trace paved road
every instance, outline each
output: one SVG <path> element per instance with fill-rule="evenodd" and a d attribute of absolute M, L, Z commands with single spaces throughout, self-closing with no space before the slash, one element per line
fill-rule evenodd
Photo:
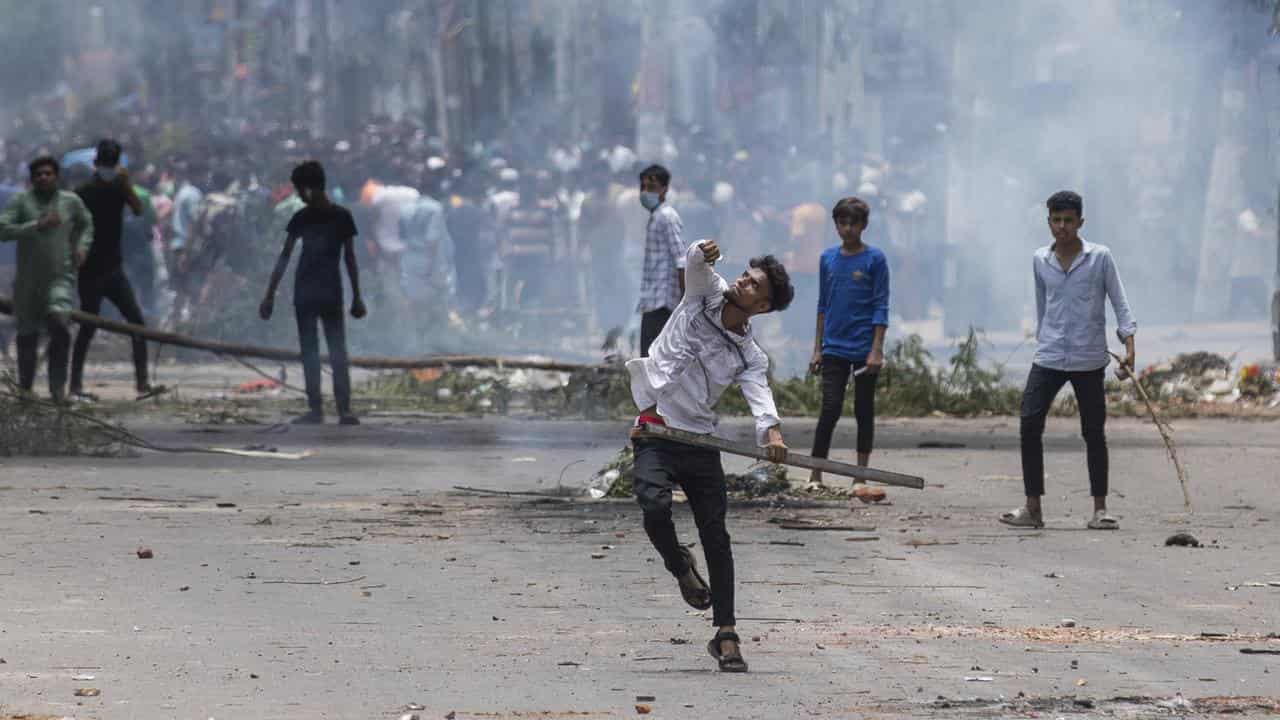
<path fill-rule="evenodd" d="M 1020 497 L 1015 419 L 882 421 L 877 465 L 927 476 L 925 491 L 890 489 L 891 506 L 793 509 L 735 505 L 730 519 L 738 565 L 740 625 L 751 675 L 716 674 L 703 648 L 711 632 L 708 618 L 685 607 L 649 548 L 632 502 L 576 502 L 453 494 L 452 485 L 531 491 L 581 483 L 617 450 L 625 429 L 616 423 L 374 417 L 360 428 L 195 427 L 151 415 L 132 424 L 152 442 L 240 447 L 256 443 L 316 453 L 300 461 L 147 452 L 130 459 L 0 459 L 0 707 L 0 718 L 27 712 L 81 718 L 307 718 L 398 717 L 414 702 L 422 718 L 628 717 L 642 704 L 657 718 L 926 717 L 1145 717 L 1228 708 L 1263 717 L 1280 697 L 1280 655 L 1242 655 L 1242 648 L 1280 650 L 1280 586 L 1276 549 L 1280 534 L 1280 423 L 1183 420 L 1176 428 L 1195 486 L 1196 514 L 1188 518 L 1157 434 L 1137 420 L 1111 422 L 1114 505 L 1124 529 L 1106 534 L 1082 530 L 1088 504 L 1083 453 L 1073 420 L 1049 423 L 1047 530 L 1012 532 L 992 521 Z M 874 532 L 784 530 L 768 520 L 783 516 L 874 527 Z M 1166 535 L 1189 530 L 1208 548 L 1165 548 Z M 787 423 L 793 446 L 808 445 L 811 421 Z M 960 449 L 920 449 L 926 441 L 964 444 Z M 100 697 L 76 698 L 81 686 L 101 689 Z M 687 512 L 679 513 L 680 528 L 693 539 Z M 137 559 L 138 546 L 153 548 L 155 559 Z"/>

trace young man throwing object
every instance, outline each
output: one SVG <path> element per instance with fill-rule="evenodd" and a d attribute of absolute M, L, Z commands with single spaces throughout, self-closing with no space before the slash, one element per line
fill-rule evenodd
<path fill-rule="evenodd" d="M 714 405 L 727 386 L 738 383 L 754 415 L 757 440 L 775 463 L 785 460 L 787 450 L 767 378 L 768 358 L 753 339 L 749 320 L 752 316 L 786 308 L 795 294 L 784 266 L 771 255 L 751 259 L 748 269 L 730 285 L 710 267 L 721 256 L 715 241 L 705 240 L 689 246 L 686 257 L 686 279 L 684 295 L 645 357 L 627 362 L 633 398 L 640 412 L 636 421 L 710 435 L 718 426 Z M 644 513 L 644 527 L 688 604 L 698 609 L 712 608 L 718 631 L 707 647 L 724 672 L 746 672 L 735 629 L 733 561 L 729 535 L 726 530 L 727 490 L 718 451 L 640 435 L 634 436 L 634 490 Z M 671 512 L 672 489 L 682 486 L 694 516 L 711 580 L 709 587 L 699 574 L 692 553 L 678 542 Z"/>

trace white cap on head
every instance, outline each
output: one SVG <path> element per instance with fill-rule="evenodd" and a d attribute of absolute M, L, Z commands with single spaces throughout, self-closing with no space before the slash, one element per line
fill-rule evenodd
<path fill-rule="evenodd" d="M 427 159 L 426 168 L 432 171 L 436 171 L 445 167 L 447 163 L 444 159 L 438 156 L 432 156 Z"/>

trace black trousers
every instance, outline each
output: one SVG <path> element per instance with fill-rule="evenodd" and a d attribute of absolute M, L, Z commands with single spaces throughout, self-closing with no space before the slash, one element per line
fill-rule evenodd
<path fill-rule="evenodd" d="M 350 388 L 349 363 L 346 344 L 344 315 L 342 305 L 328 306 L 295 306 L 308 404 L 312 413 L 323 414 L 322 385 L 322 376 L 317 323 L 322 323 L 333 376 L 333 390 L 339 416 L 350 414 Z"/>
<path fill-rule="evenodd" d="M 47 354 L 48 382 L 51 395 L 56 401 L 64 398 L 67 375 L 68 353 L 70 345 L 70 333 L 63 319 L 55 316 L 50 316 L 45 320 L 49 339 Z M 34 385 L 38 355 L 39 334 L 21 334 L 16 337 L 20 388 L 30 391 Z"/>
<path fill-rule="evenodd" d="M 834 429 L 842 413 L 848 381 L 852 372 L 863 367 L 864 363 L 854 363 L 846 359 L 830 355 L 822 355 L 822 399 L 819 419 L 816 427 L 812 456 L 824 458 L 828 457 Z M 870 454 L 873 447 L 875 423 L 874 401 L 878 375 L 866 373 L 854 378 L 854 411 L 857 428 L 856 449 L 858 453 Z"/>
<path fill-rule="evenodd" d="M 1059 391 L 1068 381 L 1072 385 L 1079 408 L 1082 435 L 1086 443 L 1087 461 L 1091 495 L 1095 497 L 1107 496 L 1109 463 L 1105 434 L 1106 406 L 1104 385 L 1105 367 L 1093 371 L 1073 372 L 1056 370 L 1033 365 L 1029 374 L 1021 405 L 1020 433 L 1021 437 L 1021 455 L 1025 493 L 1030 498 L 1044 495 L 1043 435 L 1046 417 Z"/>
<path fill-rule="evenodd" d="M 641 314 L 640 353 L 641 357 L 647 357 L 649 349 L 653 341 L 658 337 L 673 312 L 667 308 L 662 308 L 650 311 Z"/>
<path fill-rule="evenodd" d="M 97 316 L 101 311 L 103 300 L 110 300 L 129 323 L 141 325 L 145 322 L 133 289 L 122 268 L 118 267 L 110 271 L 83 273 L 79 276 L 78 285 L 82 311 Z M 89 347 L 97 328 L 81 324 L 76 335 L 71 367 L 71 392 L 80 392 L 83 388 L 83 373 Z M 132 340 L 132 358 L 134 367 L 136 387 L 140 392 L 149 386 L 147 349 L 145 340 L 135 336 Z"/>
<path fill-rule="evenodd" d="M 663 559 L 666 568 L 673 576 L 680 577 L 689 569 L 680 547 L 672 517 L 672 490 L 677 484 L 685 491 L 697 527 L 708 571 L 713 609 L 713 621 L 716 626 L 736 625 L 734 606 L 734 568 L 730 539 L 725 523 L 728 504 L 725 479 L 718 451 L 693 447 L 661 439 L 634 440 L 634 492 L 644 514 L 644 527 L 652 543 Z"/>

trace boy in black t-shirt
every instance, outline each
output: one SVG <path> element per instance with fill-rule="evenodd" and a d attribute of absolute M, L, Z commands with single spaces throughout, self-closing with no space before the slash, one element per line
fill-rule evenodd
<path fill-rule="evenodd" d="M 310 412 L 295 419 L 296 424 L 318 424 L 324 422 L 317 320 L 323 324 L 333 373 L 333 388 L 341 425 L 358 425 L 360 421 L 351 413 L 349 371 L 343 312 L 343 291 L 339 263 L 340 254 L 344 259 L 353 295 L 350 313 L 355 319 L 363 318 L 366 313 L 359 286 L 354 241 L 357 231 L 352 215 L 347 209 L 330 201 L 325 191 L 326 182 L 323 167 L 317 161 L 306 161 L 293 170 L 291 180 L 306 206 L 294 215 L 286 228 L 287 236 L 283 250 L 272 274 L 266 296 L 260 307 L 260 317 L 268 320 L 273 312 L 275 292 L 287 268 L 295 243 L 301 238 L 303 246 L 295 278 L 294 302 Z"/>
<path fill-rule="evenodd" d="M 130 324 L 143 325 L 144 319 L 133 288 L 124 270 L 123 225 L 126 208 L 136 216 L 142 213 L 142 205 L 125 169 L 120 164 L 122 148 L 115 140 L 105 139 L 97 144 L 93 178 L 75 190 L 93 217 L 94 238 L 86 259 L 78 274 L 78 288 L 82 312 L 99 315 L 104 300 L 110 300 Z M 83 377 L 88 350 L 97 328 L 81 324 L 76 336 L 72 355 L 70 393 L 72 398 L 81 401 L 93 401 L 97 398 L 84 390 Z M 147 349 L 144 338 L 133 336 L 132 341 L 132 356 L 135 372 L 135 384 L 139 399 L 163 392 L 163 386 L 152 387 L 149 381 Z"/>

